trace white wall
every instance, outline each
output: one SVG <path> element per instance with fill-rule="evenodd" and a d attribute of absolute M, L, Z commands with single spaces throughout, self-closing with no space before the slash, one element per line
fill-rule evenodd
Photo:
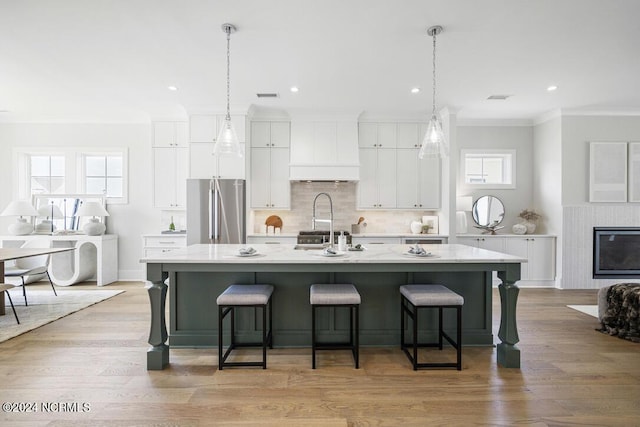
<path fill-rule="evenodd" d="M 505 226 L 499 234 L 511 233 L 511 227 L 515 224 L 520 222 L 518 215 L 522 209 L 533 208 L 533 126 L 458 126 L 457 131 L 458 150 L 469 149 L 516 149 L 516 189 L 473 189 L 465 187 L 461 176 L 457 173 L 457 195 L 471 195 L 474 201 L 484 195 L 492 195 L 500 198 L 505 206 L 505 218 L 501 225 Z M 479 231 L 472 227 L 473 221 L 469 215 L 468 221 L 470 234 Z M 450 154 L 459 156 L 459 152 Z"/>
<path fill-rule="evenodd" d="M 539 232 L 544 233 L 557 235 L 556 258 L 556 276 L 559 284 L 562 276 L 562 235 L 563 223 L 562 200 L 562 159 L 561 118 L 557 116 L 553 118 L 535 126 L 533 136 L 533 205 L 536 211 L 544 215 Z"/>
<path fill-rule="evenodd" d="M 107 233 L 119 235 L 118 251 L 119 277 L 123 280 L 143 278 L 143 266 L 139 262 L 142 252 L 141 234 L 156 233 L 161 229 L 159 212 L 152 209 L 152 172 L 150 134 L 150 124 L 97 124 L 75 123 L 14 123 L 0 125 L 0 203 L 1 210 L 15 197 L 13 189 L 18 185 L 14 182 L 13 148 L 21 147 L 128 147 L 129 180 L 128 184 L 129 204 L 108 205 L 109 216 Z M 6 228 L 13 219 L 0 217 L 0 233 L 6 233 Z"/>
<path fill-rule="evenodd" d="M 592 230 L 594 226 L 640 226 L 640 204 L 634 203 L 615 204 L 611 203 L 588 203 L 589 171 L 589 141 L 605 142 L 610 141 L 640 141 L 640 117 L 634 116 L 562 116 L 562 187 L 563 223 L 562 238 L 563 242 L 562 253 L 562 288 L 599 288 L 616 281 L 608 280 L 596 280 L 592 278 Z M 630 279 L 620 279 L 626 281 Z"/>

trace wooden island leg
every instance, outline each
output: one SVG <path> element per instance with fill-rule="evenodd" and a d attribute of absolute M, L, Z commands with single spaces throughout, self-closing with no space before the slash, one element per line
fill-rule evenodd
<path fill-rule="evenodd" d="M 516 265 L 508 265 L 507 270 L 498 272 L 498 276 L 502 282 L 499 286 L 499 290 L 501 302 L 501 320 L 498 335 L 501 341 L 497 346 L 497 361 L 499 365 L 508 368 L 520 368 L 520 350 L 516 345 L 519 341 L 516 317 L 517 300 L 519 292 L 519 288 L 514 283 L 520 279 L 520 264 Z"/>
<path fill-rule="evenodd" d="M 151 284 L 147 287 L 151 311 L 151 321 L 149 338 L 148 342 L 152 347 L 147 350 L 147 370 L 162 370 L 165 366 L 169 364 L 169 347 L 166 343 L 168 336 L 166 325 L 165 310 L 167 290 L 168 286 L 164 283 L 168 275 L 160 270 L 160 265 L 154 264 L 147 264 L 147 277 Z"/>

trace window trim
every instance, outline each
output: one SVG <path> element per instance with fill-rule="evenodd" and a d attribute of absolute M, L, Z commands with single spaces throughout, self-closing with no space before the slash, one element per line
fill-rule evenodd
<path fill-rule="evenodd" d="M 517 164 L 516 149 L 461 149 L 460 152 L 459 168 L 460 172 L 460 182 L 461 186 L 466 188 L 487 189 L 516 189 L 516 166 Z M 506 158 L 510 158 L 511 178 L 511 183 L 466 183 L 466 159 L 469 154 L 490 157 L 500 156 Z"/>

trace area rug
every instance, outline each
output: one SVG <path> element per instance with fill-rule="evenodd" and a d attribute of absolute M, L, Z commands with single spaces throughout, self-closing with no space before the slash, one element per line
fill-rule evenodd
<path fill-rule="evenodd" d="M 29 305 L 25 307 L 21 287 L 9 291 L 16 309 L 21 324 L 17 324 L 7 297 L 5 295 L 5 315 L 0 317 L 0 343 L 32 330 L 119 294 L 125 291 L 119 290 L 71 290 L 57 289 L 57 297 L 52 290 L 31 290 L 27 287 L 27 297 Z"/>
<path fill-rule="evenodd" d="M 568 305 L 566 306 L 570 308 L 581 312 L 596 318 L 598 318 L 598 306 L 596 305 Z"/>

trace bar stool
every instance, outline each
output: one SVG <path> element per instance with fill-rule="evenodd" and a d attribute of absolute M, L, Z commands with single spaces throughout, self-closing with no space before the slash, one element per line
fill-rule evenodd
<path fill-rule="evenodd" d="M 359 306 L 361 302 L 361 297 L 354 285 L 350 284 L 313 284 L 310 288 L 310 303 L 312 307 L 312 368 L 316 369 L 316 351 L 321 350 L 330 350 L 349 349 L 352 351 L 355 363 L 355 368 L 359 369 Z M 349 342 L 341 343 L 321 343 L 317 342 L 316 326 L 316 319 L 317 309 L 321 307 L 344 307 L 349 308 L 350 318 L 350 325 Z"/>
<path fill-rule="evenodd" d="M 232 284 L 221 294 L 217 297 L 218 313 L 218 345 L 219 371 L 226 367 L 259 366 L 266 370 L 266 347 L 273 348 L 272 339 L 272 294 L 274 289 L 272 285 L 264 284 Z M 236 343 L 235 336 L 235 309 L 242 307 L 257 307 L 262 308 L 262 342 L 240 343 Z M 226 361 L 232 350 L 240 347 L 262 347 L 262 361 L 238 362 L 226 362 Z M 229 346 L 223 355 L 223 323 L 224 319 L 230 312 L 231 341 Z M 267 330 L 267 307 L 268 309 L 268 333 Z"/>
<path fill-rule="evenodd" d="M 401 347 L 413 365 L 413 369 L 432 367 L 454 367 L 461 371 L 461 350 L 462 340 L 461 333 L 462 307 L 464 303 L 463 297 L 444 286 L 436 284 L 431 285 L 414 284 L 400 286 L 401 300 Z M 438 342 L 430 343 L 418 343 L 418 310 L 424 308 L 438 308 Z M 457 361 L 445 363 L 418 363 L 418 348 L 425 347 L 438 347 L 441 351 L 443 347 L 443 337 L 457 350 Z M 455 308 L 457 313 L 457 339 L 455 343 L 450 336 L 443 329 L 443 308 Z M 405 343 L 405 312 L 412 320 L 412 344 Z"/>

